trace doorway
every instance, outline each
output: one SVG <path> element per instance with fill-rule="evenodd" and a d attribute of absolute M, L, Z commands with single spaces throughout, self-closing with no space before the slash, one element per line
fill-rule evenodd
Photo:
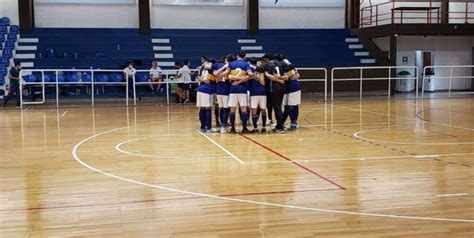
<path fill-rule="evenodd" d="M 428 66 L 433 66 L 434 59 L 433 57 L 433 53 L 429 51 L 416 51 L 416 65 L 419 69 L 418 74 L 419 82 L 418 86 L 421 90 L 423 80 L 424 78 L 424 68 Z M 426 74 L 425 87 L 425 91 L 430 91 L 430 92 L 434 91 L 434 83 L 430 78 L 429 80 L 429 76 L 434 75 L 434 71 L 431 69 L 427 69 Z"/>

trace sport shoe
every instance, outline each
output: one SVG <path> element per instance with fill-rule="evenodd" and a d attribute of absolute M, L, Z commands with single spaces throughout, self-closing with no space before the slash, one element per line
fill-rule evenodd
<path fill-rule="evenodd" d="M 266 128 L 262 128 L 260 132 L 261 133 L 266 133 L 267 132 Z"/>
<path fill-rule="evenodd" d="M 221 134 L 226 134 L 227 132 L 226 128 L 221 128 L 220 131 Z"/>
<path fill-rule="evenodd" d="M 273 133 L 280 134 L 284 134 L 285 132 L 285 130 L 281 129 L 275 129 L 277 128 L 273 129 Z"/>
<path fill-rule="evenodd" d="M 289 130 L 292 130 L 293 131 L 298 129 L 299 128 L 297 124 L 291 124 L 289 128 Z"/>
<path fill-rule="evenodd" d="M 204 128 L 200 128 L 199 131 L 201 132 L 205 132 L 208 131 Z"/>
<path fill-rule="evenodd" d="M 241 133 L 244 134 L 248 134 L 251 132 L 247 129 L 243 129 Z"/>
<path fill-rule="evenodd" d="M 235 134 L 236 132 L 235 128 L 231 128 L 230 133 L 231 133 Z"/>
<path fill-rule="evenodd" d="M 254 134 L 258 132 L 258 130 L 256 129 L 254 129 L 250 131 L 250 134 Z"/>
<path fill-rule="evenodd" d="M 213 128 L 209 129 L 208 130 L 207 128 L 206 133 L 213 133 L 217 132 L 217 129 Z"/>

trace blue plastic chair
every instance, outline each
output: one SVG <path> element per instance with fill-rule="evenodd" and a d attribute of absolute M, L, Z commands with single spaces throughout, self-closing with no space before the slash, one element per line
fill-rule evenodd
<path fill-rule="evenodd" d="M 96 78 L 97 82 L 108 82 L 108 78 L 109 78 L 107 74 L 101 73 L 102 74 L 97 74 Z"/>
<path fill-rule="evenodd" d="M 121 74 L 113 73 L 115 74 L 111 74 L 110 79 L 111 82 L 121 82 L 123 78 L 122 74 Z"/>
<path fill-rule="evenodd" d="M 86 73 L 86 72 L 82 74 L 82 78 L 81 76 L 83 82 L 91 82 L 92 80 L 91 74 L 90 73 Z"/>
<path fill-rule="evenodd" d="M 147 76 L 150 76 L 146 73 L 137 73 L 136 76 L 136 82 L 147 82 L 149 77 Z"/>
<path fill-rule="evenodd" d="M 18 33 L 19 31 L 19 26 L 15 25 L 11 25 L 13 26 L 10 26 L 10 32 L 13 32 Z"/>
<path fill-rule="evenodd" d="M 68 82 L 78 82 L 80 78 L 79 77 L 77 74 L 78 73 L 72 72 L 74 73 L 68 73 L 66 76 L 67 83 Z"/>
<path fill-rule="evenodd" d="M 0 18 L 0 20 L 1 24 L 6 25 L 10 25 L 10 19 L 7 17 L 4 17 Z"/>
<path fill-rule="evenodd" d="M 46 48 L 46 58 L 56 58 L 56 56 L 54 50 L 52 48 L 48 48 L 47 50 Z"/>

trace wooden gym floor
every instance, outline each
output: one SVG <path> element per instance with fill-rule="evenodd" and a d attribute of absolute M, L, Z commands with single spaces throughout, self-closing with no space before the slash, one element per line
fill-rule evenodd
<path fill-rule="evenodd" d="M 178 105 L 167 107 L 48 109 L 0 110 L 0 152 L 0 237 L 276 237 L 474 237 L 474 98 L 460 99 L 447 99 L 384 101 L 338 101 L 333 104 L 306 102 L 301 106 L 300 131 L 279 135 L 272 134 L 244 135 L 199 134 L 196 130 L 198 125 L 195 107 Z"/>

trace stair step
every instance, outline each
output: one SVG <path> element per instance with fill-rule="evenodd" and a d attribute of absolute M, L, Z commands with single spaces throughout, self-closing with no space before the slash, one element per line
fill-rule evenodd
<path fill-rule="evenodd" d="M 345 41 L 347 43 L 358 43 L 359 42 L 359 38 L 346 38 Z"/>
<path fill-rule="evenodd" d="M 34 66 L 34 62 L 22 62 L 20 63 L 22 68 L 33 68 Z"/>
<path fill-rule="evenodd" d="M 33 45 L 20 45 L 16 47 L 16 50 L 19 51 L 35 51 L 37 50 L 37 46 Z"/>
<path fill-rule="evenodd" d="M 152 43 L 170 43 L 170 39 L 158 38 L 154 38 L 156 39 L 152 39 Z"/>
<path fill-rule="evenodd" d="M 360 59 L 360 63 L 363 64 L 372 64 L 376 63 L 376 60 L 374 59 Z"/>
<path fill-rule="evenodd" d="M 242 45 L 241 50 L 249 51 L 254 50 L 261 50 L 259 51 L 263 50 L 263 46 L 243 46 Z"/>
<path fill-rule="evenodd" d="M 363 49 L 363 45 L 361 44 L 350 44 L 349 47 L 349 49 Z"/>
<path fill-rule="evenodd" d="M 155 54 L 155 56 L 154 54 L 155 58 L 160 59 L 170 59 L 174 58 L 173 54 Z"/>
<path fill-rule="evenodd" d="M 175 62 L 169 61 L 157 61 L 158 66 L 163 67 L 170 66 L 168 67 L 173 67 L 175 66 Z"/>
<path fill-rule="evenodd" d="M 248 53 L 247 52 L 246 57 L 250 58 L 252 57 L 259 58 L 265 55 L 265 53 Z"/>
<path fill-rule="evenodd" d="M 39 41 L 39 39 L 37 38 L 20 38 L 19 41 L 19 43 L 38 43 Z"/>
<path fill-rule="evenodd" d="M 249 44 L 256 43 L 256 39 L 238 39 L 238 43 L 243 44 Z"/>
<path fill-rule="evenodd" d="M 35 54 L 21 54 L 15 53 L 13 56 L 14 59 L 35 59 Z"/>
<path fill-rule="evenodd" d="M 371 53 L 367 52 L 363 51 L 365 52 L 354 52 L 354 56 L 360 56 L 358 57 L 365 56 L 369 56 L 370 54 Z"/>
<path fill-rule="evenodd" d="M 153 50 L 156 51 L 171 51 L 172 49 L 172 47 L 170 46 L 153 46 Z"/>

